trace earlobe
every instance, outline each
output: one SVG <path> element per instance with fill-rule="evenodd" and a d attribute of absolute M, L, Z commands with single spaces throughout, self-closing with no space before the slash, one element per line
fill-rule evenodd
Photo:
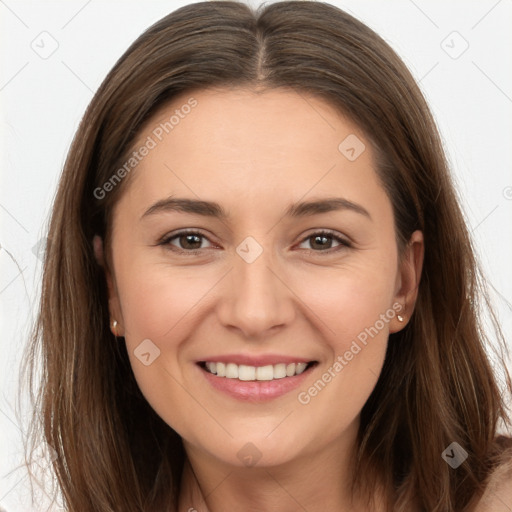
<path fill-rule="evenodd" d="M 103 240 L 98 234 L 93 237 L 93 249 L 95 258 L 99 265 L 103 268 L 108 290 L 109 313 L 112 318 L 110 328 L 115 337 L 124 335 L 121 323 L 122 323 L 122 317 L 119 305 L 119 301 L 110 271 L 105 264 Z"/>
<path fill-rule="evenodd" d="M 401 309 L 398 311 L 396 316 L 390 324 L 390 333 L 396 332 L 404 328 L 407 324 L 414 310 L 420 282 L 423 264 L 424 254 L 424 240 L 423 233 L 417 229 L 411 236 L 404 252 L 399 270 L 398 280 L 399 286 L 394 302 L 401 305 Z"/>

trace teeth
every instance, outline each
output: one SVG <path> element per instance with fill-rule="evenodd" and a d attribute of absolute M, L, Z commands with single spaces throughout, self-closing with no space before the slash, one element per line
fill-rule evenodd
<path fill-rule="evenodd" d="M 211 362 L 206 362 L 205 365 L 207 371 L 218 376 L 233 379 L 238 379 L 242 381 L 267 381 L 289 377 L 303 373 L 307 367 L 307 363 L 293 363 L 287 364 L 281 363 L 274 365 L 268 365 L 259 367 L 244 365 L 237 365 L 233 363 Z"/>
<path fill-rule="evenodd" d="M 238 368 L 238 376 L 239 380 L 248 381 L 255 380 L 256 371 L 255 367 L 244 365 L 240 365 Z"/>
<path fill-rule="evenodd" d="M 274 370 L 272 365 L 269 365 L 261 367 L 256 367 L 256 380 L 262 381 L 266 381 L 273 380 L 273 376 Z"/>
<path fill-rule="evenodd" d="M 234 379 L 238 379 L 238 365 L 237 365 L 233 363 L 228 363 L 226 366 L 226 372 L 225 377 L 228 378 Z"/>
<path fill-rule="evenodd" d="M 226 375 L 226 367 L 224 363 L 218 362 L 219 363 L 214 363 L 212 364 L 216 365 L 216 374 L 220 377 L 225 377 Z"/>
<path fill-rule="evenodd" d="M 295 363 L 291 363 L 286 366 L 286 376 L 288 376 L 289 377 L 295 375 L 296 365 Z"/>
<path fill-rule="evenodd" d="M 273 368 L 273 378 L 278 379 L 286 377 L 286 365 L 284 364 L 275 364 Z"/>
<path fill-rule="evenodd" d="M 297 363 L 296 368 L 296 374 L 301 374 L 305 369 L 307 365 L 307 363 Z"/>

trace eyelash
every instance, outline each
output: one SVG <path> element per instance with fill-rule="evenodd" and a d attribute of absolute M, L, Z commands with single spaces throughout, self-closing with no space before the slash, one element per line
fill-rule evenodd
<path fill-rule="evenodd" d="M 352 247 L 348 241 L 336 235 L 335 233 L 328 230 L 321 230 L 307 236 L 300 241 L 299 245 L 311 238 L 322 236 L 326 236 L 331 237 L 334 241 L 339 242 L 339 246 L 334 248 L 330 248 L 326 250 L 321 250 L 303 249 L 309 253 L 319 254 L 324 253 L 331 254 L 339 250 Z M 198 231 L 189 230 L 185 230 L 165 237 L 157 244 L 163 246 L 168 246 L 169 249 L 180 254 L 195 255 L 200 254 L 204 249 L 187 250 L 178 248 L 170 244 L 171 241 L 182 236 L 191 235 L 196 235 L 209 241 L 208 237 L 202 234 Z"/>

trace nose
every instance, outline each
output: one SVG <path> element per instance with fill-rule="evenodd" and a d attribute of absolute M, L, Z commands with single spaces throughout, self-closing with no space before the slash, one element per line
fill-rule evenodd
<path fill-rule="evenodd" d="M 271 250 L 266 249 L 253 261 L 247 260 L 235 253 L 233 260 L 233 269 L 229 273 L 224 284 L 224 297 L 219 306 L 218 313 L 220 320 L 225 327 L 239 330 L 246 339 L 256 340 L 268 337 L 271 331 L 289 325 L 295 316 L 294 299 L 294 294 L 289 284 L 283 266 L 278 264 L 272 257 Z"/>

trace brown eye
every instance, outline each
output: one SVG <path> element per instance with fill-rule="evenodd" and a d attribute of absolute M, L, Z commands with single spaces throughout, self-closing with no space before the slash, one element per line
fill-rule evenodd
<path fill-rule="evenodd" d="M 334 251 L 339 249 L 343 247 L 349 247 L 350 245 L 347 241 L 331 232 L 321 231 L 323 232 L 314 233 L 305 238 L 301 243 L 309 242 L 310 248 L 305 249 L 314 252 L 332 252 L 331 249 Z M 337 242 L 339 246 L 333 247 L 333 241 Z"/>
<path fill-rule="evenodd" d="M 200 247 L 204 240 L 209 240 L 203 235 L 196 231 L 187 231 L 185 232 L 180 232 L 166 237 L 162 240 L 161 245 L 168 246 L 172 250 L 180 252 L 187 252 L 194 253 L 208 247 Z"/>
<path fill-rule="evenodd" d="M 201 248 L 202 236 L 194 234 L 183 234 L 176 237 L 179 242 L 180 248 L 187 249 L 197 249 Z"/>

